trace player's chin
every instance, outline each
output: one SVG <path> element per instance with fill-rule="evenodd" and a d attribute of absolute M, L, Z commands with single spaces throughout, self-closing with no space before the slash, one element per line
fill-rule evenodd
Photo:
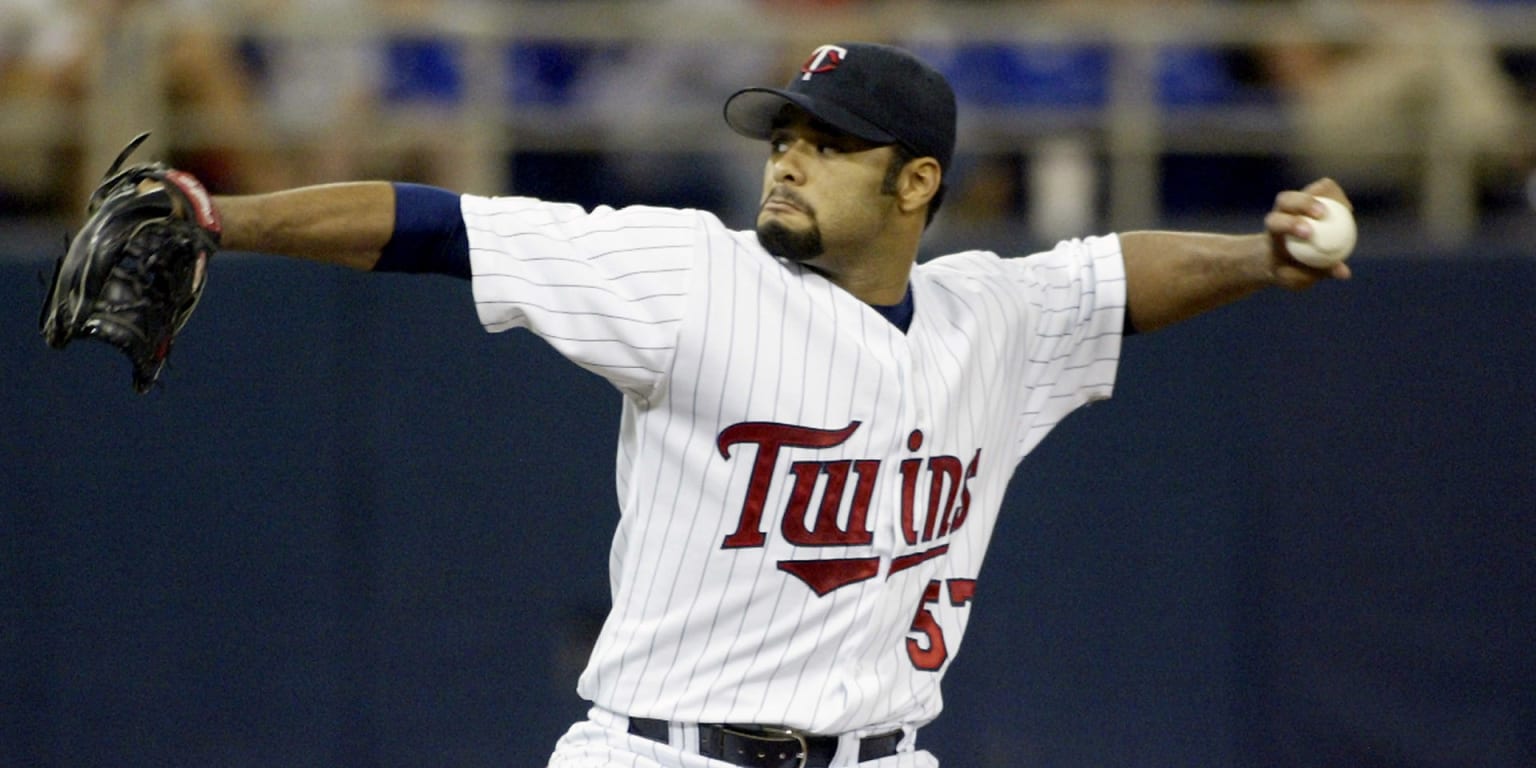
<path fill-rule="evenodd" d="M 823 245 L 819 229 L 813 225 L 803 229 L 795 229 L 769 214 L 759 216 L 756 231 L 759 242 L 771 255 L 799 262 L 811 261 L 821 256 L 823 252 Z"/>
<path fill-rule="evenodd" d="M 769 205 L 765 206 L 759 210 L 755 226 L 760 229 L 771 224 L 793 229 L 797 227 L 803 228 L 814 226 L 814 222 L 810 221 L 808 216 L 797 209 L 780 206 Z"/>

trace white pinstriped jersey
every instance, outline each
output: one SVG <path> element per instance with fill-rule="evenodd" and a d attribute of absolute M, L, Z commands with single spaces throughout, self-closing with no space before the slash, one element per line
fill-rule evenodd
<path fill-rule="evenodd" d="M 986 545 L 1015 465 L 1066 415 L 1085 402 L 1110 396 L 1117 366 L 1126 301 L 1117 237 L 1065 242 L 1049 252 L 1010 260 L 979 251 L 949 255 L 916 265 L 910 278 L 916 310 L 907 333 L 812 270 L 767 255 L 751 232 L 731 231 L 709 213 L 655 208 L 594 209 L 528 199 L 463 197 L 479 317 L 488 331 L 529 328 L 576 363 L 610 380 L 624 395 L 616 474 L 620 517 L 610 553 L 612 609 L 578 685 L 581 695 L 613 713 L 678 721 L 780 724 L 817 733 L 875 732 L 926 723 L 941 711 L 940 678 L 961 643 Z"/>

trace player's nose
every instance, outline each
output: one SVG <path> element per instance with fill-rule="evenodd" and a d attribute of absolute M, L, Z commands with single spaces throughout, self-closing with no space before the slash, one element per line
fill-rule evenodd
<path fill-rule="evenodd" d="M 805 178 L 805 168 L 802 159 L 803 153 L 795 146 L 804 142 L 795 142 L 785 151 L 779 153 L 770 160 L 773 179 L 775 183 L 790 183 L 795 184 L 802 183 Z"/>

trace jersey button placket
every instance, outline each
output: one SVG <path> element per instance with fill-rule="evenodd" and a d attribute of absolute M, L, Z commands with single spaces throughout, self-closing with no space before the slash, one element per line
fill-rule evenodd
<path fill-rule="evenodd" d="M 921 457 L 922 446 L 912 447 L 920 441 L 926 442 L 927 430 L 925 409 L 920 398 L 916 359 L 917 350 L 909 336 L 903 339 L 907 342 L 897 347 L 897 364 L 900 392 L 900 403 L 897 422 L 904 426 L 897 438 L 899 442 L 897 467 L 903 462 Z M 904 537 L 901 508 L 904 493 L 898 472 L 898 490 L 896 508 L 892 509 L 887 519 L 887 527 L 893 545 L 882 555 L 881 568 L 882 585 L 886 582 L 894 558 L 901 549 Z"/>

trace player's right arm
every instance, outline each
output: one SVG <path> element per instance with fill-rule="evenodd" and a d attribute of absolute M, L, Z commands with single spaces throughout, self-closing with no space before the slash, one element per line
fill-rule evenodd
<path fill-rule="evenodd" d="M 229 250 L 292 256 L 364 270 L 372 270 L 394 234 L 396 219 L 396 187 L 388 182 L 376 181 L 319 185 L 263 194 L 214 197 L 224 225 L 220 247 Z"/>

